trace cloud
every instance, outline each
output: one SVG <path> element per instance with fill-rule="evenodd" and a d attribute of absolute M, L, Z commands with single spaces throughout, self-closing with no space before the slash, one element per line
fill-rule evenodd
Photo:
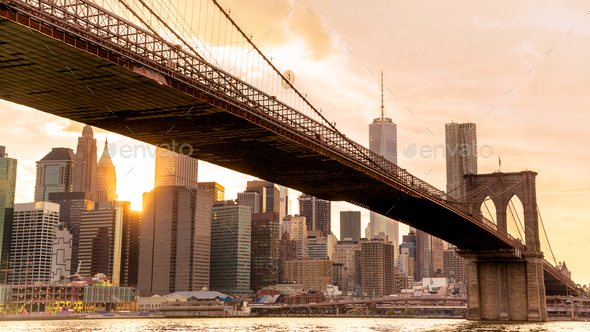
<path fill-rule="evenodd" d="M 231 10 L 232 17 L 238 18 L 241 26 L 247 28 L 258 41 L 266 48 L 274 48 L 288 44 L 293 38 L 303 40 L 310 57 L 317 59 L 321 59 L 329 55 L 333 50 L 331 38 L 332 34 L 326 29 L 322 21 L 322 17 L 312 4 L 306 1 L 268 0 L 251 0 L 247 1 L 233 0 L 226 0 L 227 5 Z"/>
<path fill-rule="evenodd" d="M 578 186 L 566 187 L 564 188 L 548 189 L 541 192 L 538 192 L 538 194 L 590 194 L 590 185 L 580 185 Z"/>

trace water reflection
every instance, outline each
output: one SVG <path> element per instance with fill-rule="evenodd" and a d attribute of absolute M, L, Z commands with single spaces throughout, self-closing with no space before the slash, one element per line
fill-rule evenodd
<path fill-rule="evenodd" d="M 418 319 L 366 318 L 232 318 L 224 319 L 206 318 L 204 319 L 130 319 L 126 320 L 118 319 L 88 319 L 63 321 L 0 322 L 0 331 L 46 332 L 50 331 L 71 332 L 90 331 L 97 332 L 104 331 L 123 332 L 140 331 L 144 332 L 169 331 L 202 331 L 213 332 L 230 331 L 283 332 L 294 331 L 298 332 L 349 331 L 373 331 L 382 332 L 399 331 L 403 332 L 416 331 L 455 332 L 463 331 L 500 332 L 532 331 L 539 332 L 579 332 L 590 331 L 590 324 L 581 322 L 559 322 L 520 324 L 510 323 L 498 324 L 471 322 L 462 320 Z"/>

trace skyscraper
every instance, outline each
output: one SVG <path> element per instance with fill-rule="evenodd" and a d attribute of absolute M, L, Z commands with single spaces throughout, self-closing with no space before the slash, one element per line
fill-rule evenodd
<path fill-rule="evenodd" d="M 185 186 L 189 188 L 197 188 L 198 166 L 198 160 L 169 150 L 157 147 L 156 152 L 155 181 L 155 187 L 167 185 L 181 186 Z"/>
<path fill-rule="evenodd" d="M 394 290 L 394 247 L 392 242 L 386 242 L 381 238 L 375 238 L 370 241 L 366 239 L 361 239 L 361 282 L 363 289 L 370 297 L 377 298 L 393 294 Z"/>
<path fill-rule="evenodd" d="M 140 219 L 140 212 L 130 210 L 131 203 L 123 201 L 112 201 L 108 202 L 98 202 L 93 209 L 82 213 L 80 220 L 80 229 L 78 259 L 81 263 L 80 275 L 93 276 L 101 272 L 110 277 L 112 282 L 115 286 L 135 286 L 137 283 L 138 255 Z"/>
<path fill-rule="evenodd" d="M 251 258 L 250 285 L 251 289 L 256 292 L 264 287 L 274 285 L 278 283 L 278 276 L 279 268 L 278 264 L 279 256 L 279 212 L 267 212 L 252 214 L 251 225 L 251 246 L 252 254 Z"/>
<path fill-rule="evenodd" d="M 373 152 L 384 157 L 384 158 L 397 165 L 397 125 L 392 120 L 386 116 L 383 100 L 383 72 L 381 75 L 381 101 L 380 116 L 374 119 L 369 126 L 369 149 Z M 392 219 L 370 211 L 370 222 L 368 228 L 369 232 L 365 235 L 372 238 L 381 232 L 386 233 L 397 249 L 399 242 L 399 223 Z"/>
<path fill-rule="evenodd" d="M 285 232 L 286 233 L 282 233 L 279 246 L 279 259 L 278 263 L 279 269 L 278 276 L 280 284 L 284 282 L 284 274 L 285 262 L 299 259 L 299 244 L 297 240 L 291 238 L 289 233 Z"/>
<path fill-rule="evenodd" d="M 456 282 L 460 282 L 465 284 L 467 282 L 465 270 L 465 259 L 461 257 L 457 254 L 457 247 L 450 244 L 449 248 L 444 251 L 444 277 L 448 279 L 452 283 Z"/>
<path fill-rule="evenodd" d="M 81 212 L 93 209 L 93 194 L 89 192 L 62 192 L 60 193 L 49 193 L 48 200 L 50 202 L 59 204 L 59 219 L 60 223 L 68 232 L 72 234 L 72 243 L 71 266 L 73 271 L 76 271 L 78 264 L 78 258 Z M 84 262 L 87 264 L 90 262 Z"/>
<path fill-rule="evenodd" d="M 286 215 L 290 215 L 291 213 L 291 206 L 289 188 L 288 188 L 284 186 L 280 186 L 280 209 L 279 220 L 282 220 Z"/>
<path fill-rule="evenodd" d="M 260 206 L 258 211 L 261 213 L 266 212 L 280 212 L 280 186 L 271 182 L 260 180 L 253 181 L 248 181 L 247 184 L 246 192 L 258 192 L 260 196 Z"/>
<path fill-rule="evenodd" d="M 251 208 L 251 213 L 260 213 L 261 203 L 260 204 L 261 199 L 260 195 L 258 192 L 252 191 L 251 192 L 245 191 L 247 192 L 239 193 L 237 195 L 237 201 L 239 205 L 247 206 Z"/>
<path fill-rule="evenodd" d="M 351 239 L 354 241 L 358 241 L 361 236 L 361 211 L 340 211 L 340 240 L 343 241 L 346 239 Z"/>
<path fill-rule="evenodd" d="M 103 152 L 98 162 L 97 166 L 96 189 L 95 201 L 98 202 L 114 201 L 118 199 L 116 192 L 116 171 L 108 151 L 108 142 L 106 139 Z"/>
<path fill-rule="evenodd" d="M 469 174 L 477 174 L 477 131 L 476 124 L 472 123 L 453 123 L 445 124 L 446 156 L 446 165 L 447 193 L 453 197 L 457 198 L 461 198 L 465 196 L 464 175 Z"/>
<path fill-rule="evenodd" d="M 307 228 L 309 230 L 320 230 L 325 236 L 331 233 L 331 202 L 309 195 L 303 194 L 299 197 L 300 215 L 306 218 Z"/>
<path fill-rule="evenodd" d="M 221 201 L 225 200 L 225 187 L 220 184 L 216 182 L 198 182 L 197 185 L 198 189 L 200 189 L 211 193 L 212 197 L 212 203 L 211 201 L 212 206 L 216 201 Z"/>
<path fill-rule="evenodd" d="M 5 261 L 7 254 L 10 253 L 11 247 L 11 239 L 15 197 L 17 166 L 17 160 L 12 158 L 8 158 L 4 146 L 0 146 L 0 233 L 0 260 Z"/>
<path fill-rule="evenodd" d="M 420 281 L 424 278 L 431 278 L 435 277 L 435 272 L 433 262 L 432 251 L 433 237 L 423 231 L 417 230 L 416 233 L 416 254 L 417 258 L 416 265 L 416 274 L 418 278 L 416 281 Z"/>
<path fill-rule="evenodd" d="M 138 285 L 138 289 L 144 297 L 156 294 L 167 294 L 180 291 L 197 291 L 209 286 L 209 276 L 211 237 L 211 221 L 212 215 L 208 208 L 211 203 L 211 193 L 197 189 L 188 189 L 184 186 L 160 186 L 148 193 L 144 193 L 141 226 Z"/>
<path fill-rule="evenodd" d="M 289 215 L 283 219 L 281 226 L 281 234 L 288 233 L 290 234 L 290 239 L 298 241 L 299 253 L 299 257 L 303 258 L 308 256 L 307 243 L 307 235 L 306 218 L 302 216 L 297 215 L 293 216 Z"/>
<path fill-rule="evenodd" d="M 55 237 L 56 227 L 59 223 L 59 205 L 54 203 L 46 202 L 35 202 L 33 203 L 27 203 L 15 204 L 14 211 L 12 238 L 12 247 L 10 257 L 10 269 L 12 269 L 9 279 L 9 284 L 20 284 L 40 282 L 43 283 L 50 283 L 52 275 L 52 257 L 54 253 L 53 246 Z"/>
<path fill-rule="evenodd" d="M 78 142 L 76 152 L 76 167 L 74 168 L 73 189 L 74 192 L 88 192 L 96 194 L 97 159 L 97 143 L 95 138 L 93 138 L 93 131 L 91 126 L 85 125 L 82 132 L 82 136 L 78 138 Z"/>
<path fill-rule="evenodd" d="M 35 202 L 48 201 L 48 193 L 57 192 L 73 192 L 73 187 L 74 167 L 76 156 L 72 149 L 60 147 L 61 148 L 52 148 L 52 151 L 45 156 L 40 160 L 36 162 L 37 166 L 35 192 Z"/>
<path fill-rule="evenodd" d="M 358 246 L 358 241 L 354 240 L 345 240 L 338 241 L 334 246 L 334 262 L 343 264 L 344 284 L 341 290 L 346 291 L 352 291 L 355 285 L 355 249 L 360 250 Z"/>
<path fill-rule="evenodd" d="M 236 294 L 246 294 L 250 293 L 251 236 L 251 220 L 252 216 L 250 207 L 238 205 L 234 200 L 216 202 L 212 209 L 214 214 L 211 217 L 211 276 L 210 289 L 231 295 Z"/>
<path fill-rule="evenodd" d="M 416 232 L 414 228 L 410 228 L 409 234 L 402 237 L 402 242 L 400 246 L 401 251 L 407 248 L 408 252 L 408 276 L 414 277 L 414 280 L 419 281 L 420 279 L 418 274 L 419 270 L 417 266 L 417 243 Z"/>

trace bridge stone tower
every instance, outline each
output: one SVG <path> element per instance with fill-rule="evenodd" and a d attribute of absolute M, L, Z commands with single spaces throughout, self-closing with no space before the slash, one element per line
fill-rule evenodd
<path fill-rule="evenodd" d="M 512 173 L 472 174 L 465 175 L 466 192 L 465 203 L 469 204 L 472 210 L 479 212 L 484 200 L 489 196 L 496 209 L 497 230 L 508 238 L 507 221 L 507 209 L 513 195 L 519 198 L 524 208 L 525 240 L 524 251 L 513 248 L 493 248 L 483 251 L 462 250 L 461 255 L 466 258 L 466 269 L 468 284 L 467 318 L 473 320 L 547 321 L 547 317 L 542 253 L 536 199 L 536 172 L 530 171 Z"/>

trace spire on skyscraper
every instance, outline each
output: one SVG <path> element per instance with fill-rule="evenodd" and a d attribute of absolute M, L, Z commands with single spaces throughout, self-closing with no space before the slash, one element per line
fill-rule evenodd
<path fill-rule="evenodd" d="M 108 151 L 108 140 L 105 140 L 105 146 L 102 154 L 98 162 L 97 167 L 97 192 L 95 196 L 95 202 L 113 201 L 117 200 L 116 189 L 116 174 L 115 167 L 111 159 L 110 155 Z"/>
<path fill-rule="evenodd" d="M 383 91 L 383 70 L 381 73 L 381 103 L 380 114 L 380 118 L 383 119 L 385 118 L 384 102 Z"/>

